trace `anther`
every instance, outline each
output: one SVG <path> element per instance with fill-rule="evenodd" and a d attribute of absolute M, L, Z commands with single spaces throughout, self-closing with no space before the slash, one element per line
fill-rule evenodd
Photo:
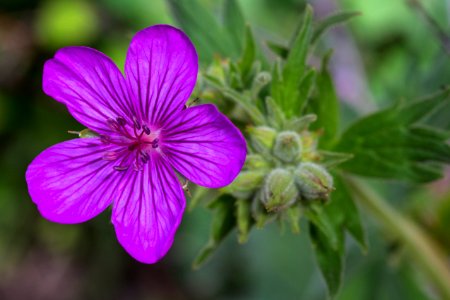
<path fill-rule="evenodd" d="M 155 138 L 152 142 L 152 144 L 157 144 L 159 142 L 159 138 Z"/>
<path fill-rule="evenodd" d="M 144 124 L 142 127 L 144 132 L 146 132 L 144 133 L 148 135 L 152 132 L 151 131 L 148 126 Z"/>
<path fill-rule="evenodd" d="M 114 166 L 113 169 L 117 171 L 125 171 L 130 167 L 126 166 Z"/>
<path fill-rule="evenodd" d="M 152 148 L 158 148 L 158 144 L 154 143 L 153 145 L 152 143 Z"/>
<path fill-rule="evenodd" d="M 142 165 L 138 162 L 140 161 L 135 161 L 133 164 L 133 169 L 136 171 L 141 171 L 142 169 Z"/>
<path fill-rule="evenodd" d="M 137 130 L 140 130 L 141 129 L 141 125 L 140 124 L 136 118 L 136 117 L 133 116 L 133 120 L 134 126 Z"/>
<path fill-rule="evenodd" d="M 126 121 L 122 116 L 121 118 L 120 116 L 116 118 L 117 123 L 121 126 L 123 127 L 124 126 L 128 123 Z"/>
<path fill-rule="evenodd" d="M 140 153 L 143 159 L 144 161 L 145 159 L 144 163 L 146 163 L 150 158 L 148 153 L 144 151 L 141 151 Z"/>
<path fill-rule="evenodd" d="M 105 152 L 102 158 L 107 161 L 112 161 L 117 159 L 118 157 L 118 156 L 117 152 L 112 151 L 109 151 Z"/>

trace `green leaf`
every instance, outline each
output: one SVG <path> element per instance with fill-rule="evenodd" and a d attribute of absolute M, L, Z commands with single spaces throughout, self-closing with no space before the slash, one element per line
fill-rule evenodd
<path fill-rule="evenodd" d="M 358 243 L 363 251 L 367 251 L 367 238 L 365 230 L 362 224 L 358 210 L 346 185 L 343 182 L 340 176 L 334 174 L 334 185 L 335 189 L 331 194 L 331 199 L 329 204 L 325 208 L 326 213 L 330 216 L 336 226 L 340 226 L 348 231 Z"/>
<path fill-rule="evenodd" d="M 305 65 L 312 33 L 312 8 L 307 5 L 304 16 L 302 26 L 297 35 L 290 50 L 281 74 L 274 74 L 272 86 L 272 96 L 286 114 L 288 118 L 300 113 L 301 103 L 299 104 L 300 93 L 299 90 L 299 84 L 304 75 Z M 279 71 L 275 69 L 274 73 L 278 73 Z"/>
<path fill-rule="evenodd" d="M 312 43 L 316 42 L 321 36 L 327 30 L 334 26 L 348 21 L 354 17 L 361 15 L 361 13 L 356 11 L 343 11 L 335 14 L 333 14 L 318 22 L 317 23 L 314 27 L 314 32 L 312 38 Z"/>
<path fill-rule="evenodd" d="M 245 20 L 241 10 L 236 0 L 225 0 L 224 7 L 224 25 L 230 34 L 233 44 L 238 48 L 239 52 L 242 50 L 244 42 L 243 32 L 245 27 Z"/>
<path fill-rule="evenodd" d="M 303 114 L 304 110 L 310 99 L 313 89 L 315 86 L 317 74 L 316 75 L 316 70 L 312 69 L 308 69 L 305 73 L 303 77 L 300 82 L 298 89 L 299 89 L 299 95 L 301 95 L 301 97 L 299 97 L 295 107 L 296 116 L 303 116 Z"/>
<path fill-rule="evenodd" d="M 358 120 L 345 131 L 335 148 L 336 151 L 355 154 L 353 159 L 340 165 L 340 168 L 358 175 L 391 179 L 398 179 L 413 182 L 423 183 L 432 181 L 442 177 L 442 163 L 450 163 L 450 147 L 447 142 L 448 134 L 432 127 L 420 126 L 416 124 L 449 100 L 449 90 L 445 90 L 426 99 L 404 106 L 397 106 L 383 110 Z"/>
<path fill-rule="evenodd" d="M 323 276 L 326 282 L 330 296 L 333 297 L 336 295 L 341 285 L 343 274 L 343 249 L 334 249 L 330 243 L 328 237 L 322 233 L 318 227 L 312 223 L 310 223 L 309 230 L 310 237 L 318 264 L 321 270 Z"/>
<path fill-rule="evenodd" d="M 252 31 L 249 25 L 246 27 L 245 36 L 245 44 L 241 59 L 240 58 L 239 67 L 241 71 L 242 77 L 244 81 L 248 81 L 249 78 L 251 73 L 253 64 L 255 60 L 256 54 L 256 49 L 255 42 Z"/>
<path fill-rule="evenodd" d="M 199 54 L 200 62 L 207 64 L 211 62 L 214 54 L 218 53 L 226 57 L 230 57 L 237 58 L 239 52 L 232 40 L 228 32 L 222 29 L 214 16 L 197 0 L 187 0 L 183 1 L 173 0 L 167 0 L 168 3 L 173 15 L 177 22 L 183 29 L 193 42 Z"/>
<path fill-rule="evenodd" d="M 329 149 L 331 144 L 334 142 L 339 129 L 339 102 L 335 90 L 332 79 L 327 69 L 328 62 L 332 52 L 328 52 L 322 60 L 322 68 L 316 79 L 317 96 L 310 102 L 310 108 L 317 116 L 317 121 L 310 127 L 313 129 L 320 129 L 324 131 L 319 141 L 319 147 L 322 149 Z"/>
<path fill-rule="evenodd" d="M 342 228 L 333 221 L 335 221 L 325 210 L 322 204 L 318 204 L 314 203 L 314 204 L 309 205 L 305 211 L 305 215 L 312 224 L 319 228 L 322 233 L 327 239 L 329 244 L 333 249 L 337 250 L 343 247 L 343 239 Z"/>
<path fill-rule="evenodd" d="M 342 271 L 344 267 L 344 263 L 343 259 L 345 246 L 345 237 L 344 230 L 347 230 L 355 239 L 359 244 L 363 251 L 367 251 L 367 239 L 366 234 L 361 222 L 358 211 L 347 188 L 343 183 L 341 178 L 335 174 L 334 179 L 335 190 L 331 194 L 331 200 L 325 205 L 314 204 L 309 206 L 306 215 L 310 222 L 310 235 L 316 255 L 317 260 L 328 286 L 329 292 L 332 297 L 336 294 L 340 286 L 342 279 Z"/>
<path fill-rule="evenodd" d="M 229 195 L 222 195 L 214 201 L 210 203 L 209 208 L 213 210 L 213 218 L 211 228 L 210 236 L 209 240 L 207 244 L 200 252 L 195 259 L 193 263 L 193 268 L 197 269 L 202 266 L 218 247 L 222 241 L 231 231 L 236 225 L 236 219 L 234 211 L 235 202 L 235 198 Z"/>

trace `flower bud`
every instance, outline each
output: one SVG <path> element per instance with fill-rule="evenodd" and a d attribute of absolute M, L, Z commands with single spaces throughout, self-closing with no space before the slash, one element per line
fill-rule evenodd
<path fill-rule="evenodd" d="M 89 129 L 84 129 L 79 132 L 79 137 L 82 138 L 87 138 L 98 137 L 99 135 L 95 132 Z"/>
<path fill-rule="evenodd" d="M 330 192 L 333 190 L 333 178 L 326 169 L 319 165 L 314 163 L 309 162 L 299 164 L 294 173 L 296 182 L 300 190 L 301 197 L 309 200 L 320 199 L 327 200 Z"/>
<path fill-rule="evenodd" d="M 250 127 L 249 126 L 248 131 L 250 138 L 251 145 L 255 148 L 255 150 L 262 152 L 266 152 L 267 150 L 271 150 L 275 141 L 275 139 L 277 132 L 272 128 L 265 126 L 259 126 L 257 127 Z"/>
<path fill-rule="evenodd" d="M 242 198 L 246 198 L 256 189 L 261 186 L 265 176 L 265 171 L 242 171 L 234 181 L 229 185 L 221 189 L 223 192 L 232 194 L 237 197 Z"/>
<path fill-rule="evenodd" d="M 257 97 L 259 93 L 262 89 L 265 86 L 270 82 L 272 78 L 270 73 L 265 71 L 264 71 L 257 73 L 256 76 L 255 75 L 251 89 L 251 93 L 253 97 L 253 98 L 257 98 Z"/>
<path fill-rule="evenodd" d="M 245 164 L 245 168 L 250 170 L 265 169 L 269 167 L 270 165 L 264 157 L 260 155 L 256 154 L 248 154 L 246 158 Z"/>
<path fill-rule="evenodd" d="M 269 211 L 277 211 L 287 207 L 294 203 L 298 196 L 298 191 L 291 173 L 284 169 L 278 168 L 273 170 L 267 175 L 263 189 L 262 201 L 265 207 Z"/>
<path fill-rule="evenodd" d="M 275 140 L 274 153 L 275 156 L 284 162 L 292 162 L 299 158 L 301 155 L 302 150 L 302 146 L 300 138 L 298 134 L 293 131 L 286 131 L 279 133 Z"/>

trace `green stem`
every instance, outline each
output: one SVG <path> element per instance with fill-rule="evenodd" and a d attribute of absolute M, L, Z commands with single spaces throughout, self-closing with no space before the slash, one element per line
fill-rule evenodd
<path fill-rule="evenodd" d="M 393 234 L 405 247 L 417 264 L 424 272 L 439 292 L 443 299 L 450 299 L 450 270 L 448 265 L 448 261 L 445 255 L 435 242 L 428 236 L 423 229 L 418 226 L 412 221 L 395 210 L 370 187 L 360 180 L 353 178 L 347 177 L 346 182 L 357 199 L 378 222 L 389 229 L 389 232 Z"/>

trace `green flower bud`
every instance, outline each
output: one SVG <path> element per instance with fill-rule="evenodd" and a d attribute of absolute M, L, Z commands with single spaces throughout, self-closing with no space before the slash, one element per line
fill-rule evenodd
<path fill-rule="evenodd" d="M 281 160 L 288 163 L 293 162 L 301 156 L 302 149 L 302 145 L 301 140 L 299 135 L 293 131 L 285 131 L 278 134 L 276 138 L 274 149 L 274 155 Z"/>
<path fill-rule="evenodd" d="M 221 189 L 223 192 L 228 193 L 240 198 L 246 198 L 256 189 L 261 186 L 265 176 L 265 171 L 242 171 L 234 181 L 229 185 Z"/>
<path fill-rule="evenodd" d="M 271 80 L 271 75 L 269 72 L 263 71 L 261 72 L 259 72 L 254 78 L 251 89 L 251 93 L 253 98 L 257 98 L 258 95 L 262 88 L 268 84 Z"/>
<path fill-rule="evenodd" d="M 298 191 L 295 185 L 294 179 L 291 173 L 284 169 L 278 168 L 271 171 L 266 177 L 263 189 L 262 201 L 265 207 L 269 211 L 278 211 L 284 208 L 288 207 L 294 203 L 298 196 Z"/>
<path fill-rule="evenodd" d="M 308 162 L 299 164 L 294 173 L 296 182 L 299 187 L 301 196 L 306 199 L 310 200 L 319 199 L 327 200 L 330 192 L 333 190 L 333 178 L 326 169 L 319 165 L 314 163 Z"/>
<path fill-rule="evenodd" d="M 69 130 L 68 133 L 70 134 L 74 134 L 78 135 L 79 138 L 86 138 L 99 137 L 99 134 L 89 129 L 84 129 L 80 131 L 75 131 Z"/>
<path fill-rule="evenodd" d="M 272 128 L 265 126 L 259 126 L 257 127 L 249 127 L 247 130 L 249 134 L 250 138 L 251 145 L 255 148 L 255 150 L 262 152 L 266 152 L 267 150 L 271 150 L 275 141 L 275 139 L 277 132 Z"/>
<path fill-rule="evenodd" d="M 245 168 L 250 170 L 265 169 L 269 168 L 270 165 L 264 157 L 260 155 L 256 154 L 248 154 L 246 158 L 245 164 Z"/>

